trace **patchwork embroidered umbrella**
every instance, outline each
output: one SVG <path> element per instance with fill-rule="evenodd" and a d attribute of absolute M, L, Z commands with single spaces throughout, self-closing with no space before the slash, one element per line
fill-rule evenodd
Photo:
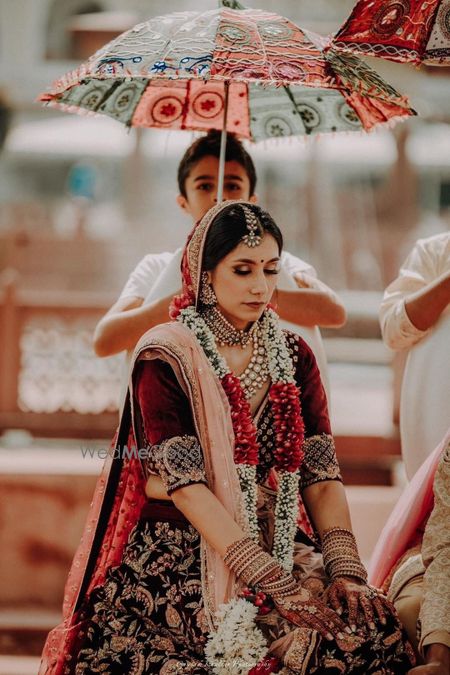
<path fill-rule="evenodd" d="M 260 10 L 221 8 L 205 12 L 178 12 L 155 18 L 135 26 L 106 45 L 79 67 L 55 82 L 50 91 L 40 96 L 40 101 L 70 112 L 108 115 L 130 126 L 199 130 L 218 129 L 223 131 L 223 149 L 220 166 L 223 170 L 226 131 L 256 141 L 272 137 L 333 132 L 369 130 L 376 126 L 415 114 L 405 98 L 356 57 L 339 54 L 331 49 L 324 53 L 326 39 L 304 30 L 277 14 Z"/>
<path fill-rule="evenodd" d="M 335 36 L 331 43 L 332 48 L 348 53 L 378 57 L 396 61 L 432 65 L 450 65 L 450 0 L 358 0 L 350 16 Z"/>

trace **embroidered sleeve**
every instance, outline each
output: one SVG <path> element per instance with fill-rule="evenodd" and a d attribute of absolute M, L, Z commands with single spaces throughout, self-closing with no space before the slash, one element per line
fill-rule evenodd
<path fill-rule="evenodd" d="M 301 491 L 315 483 L 327 480 L 337 480 L 342 481 L 340 470 L 335 451 L 334 441 L 331 435 L 323 433 L 305 439 L 304 446 L 304 460 L 301 467 L 300 474 L 300 481 L 299 486 Z"/>
<path fill-rule="evenodd" d="M 178 488 L 194 483 L 207 483 L 202 452 L 198 439 L 194 436 L 186 436 L 181 436 L 173 437 L 164 441 L 159 445 L 152 447 L 155 467 L 160 476 L 169 495 Z"/>
<path fill-rule="evenodd" d="M 192 411 L 188 398 L 182 390 L 170 365 L 160 360 L 149 360 L 137 365 L 135 377 L 135 431 L 141 447 L 149 448 L 143 466 L 146 477 L 152 474 L 160 475 L 169 494 L 178 488 L 196 482 L 206 482 L 202 451 L 196 432 Z"/>
<path fill-rule="evenodd" d="M 295 370 L 295 379 L 300 391 L 300 401 L 305 430 L 305 436 L 310 437 L 321 434 L 331 434 L 326 393 L 321 379 L 319 369 L 313 351 L 299 335 L 286 331 L 287 342 Z"/>

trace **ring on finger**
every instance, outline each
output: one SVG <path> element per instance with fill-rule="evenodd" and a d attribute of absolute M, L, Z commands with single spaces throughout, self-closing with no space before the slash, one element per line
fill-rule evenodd
<path fill-rule="evenodd" d="M 369 587 L 367 592 L 366 593 L 366 597 L 372 600 L 379 597 L 379 595 L 376 589 L 372 587 Z"/>

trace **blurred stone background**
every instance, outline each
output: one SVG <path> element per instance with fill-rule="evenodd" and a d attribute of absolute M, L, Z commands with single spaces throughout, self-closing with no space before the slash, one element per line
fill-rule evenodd
<path fill-rule="evenodd" d="M 0 674 L 33 672 L 46 631 L 58 621 L 64 582 L 79 536 L 101 462 L 82 458 L 80 447 L 106 447 L 115 427 L 123 357 L 96 359 L 91 347 L 92 327 L 117 296 L 129 273 L 145 253 L 171 250 L 182 243 L 191 225 L 176 206 L 176 169 L 181 154 L 195 136 L 189 133 L 151 130 L 129 131 L 110 119 L 81 118 L 41 108 L 33 100 L 56 77 L 76 66 L 102 44 L 140 20 L 170 11 L 213 9 L 215 0 L 130 0 L 125 4 L 116 0 L 0 0 L 0 173 L 0 534 L 3 545 L 0 563 Z M 355 526 L 363 553 L 367 560 L 380 530 L 402 487 L 402 472 L 397 420 L 402 361 L 382 346 L 377 317 L 380 297 L 416 238 L 448 229 L 450 220 L 450 69 L 406 66 L 373 59 L 368 62 L 410 99 L 420 116 L 394 128 L 363 136 L 351 135 L 248 146 L 257 164 L 259 199 L 283 228 L 287 249 L 314 264 L 321 279 L 341 293 L 350 317 L 343 329 L 323 331 L 330 368 L 332 418 Z M 308 29 L 326 34 L 337 29 L 353 7 L 352 0 L 278 0 L 276 10 Z M 273 2 L 262 0 L 252 6 L 273 10 Z"/>

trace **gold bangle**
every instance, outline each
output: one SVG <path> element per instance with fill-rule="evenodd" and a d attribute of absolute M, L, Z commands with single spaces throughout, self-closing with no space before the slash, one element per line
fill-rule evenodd
<path fill-rule="evenodd" d="M 283 569 L 277 561 L 250 538 L 246 537 L 233 543 L 227 548 L 223 559 L 225 563 L 246 585 L 259 588 L 274 597 L 281 597 L 292 594 L 298 588 L 298 582 L 294 577 Z"/>
<path fill-rule="evenodd" d="M 324 566 L 329 577 L 333 579 L 339 576 L 353 576 L 367 582 L 367 573 L 362 563 L 359 555 L 355 538 L 352 532 L 344 528 L 337 527 L 333 527 L 324 531 L 322 539 L 322 550 Z"/>

